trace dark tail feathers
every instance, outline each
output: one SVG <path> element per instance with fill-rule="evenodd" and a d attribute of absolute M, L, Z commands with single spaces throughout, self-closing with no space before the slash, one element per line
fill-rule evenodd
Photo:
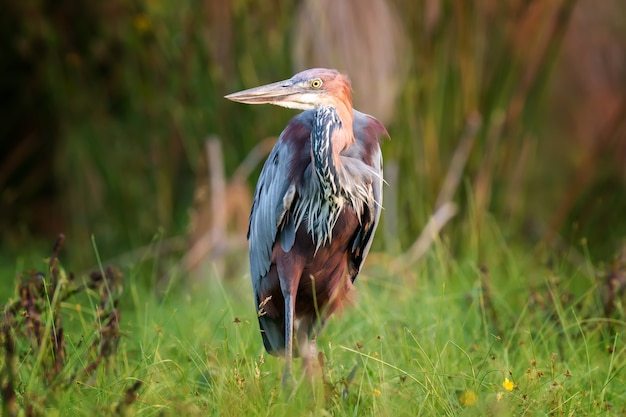
<path fill-rule="evenodd" d="M 279 356 L 285 349 L 285 322 L 283 317 L 273 318 L 266 316 L 262 316 L 258 318 L 264 346 L 268 353 L 274 356 Z"/>

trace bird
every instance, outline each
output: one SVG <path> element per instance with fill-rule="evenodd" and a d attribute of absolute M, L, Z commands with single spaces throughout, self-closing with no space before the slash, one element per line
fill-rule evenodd
<path fill-rule="evenodd" d="M 383 162 L 380 144 L 382 139 L 389 136 L 383 124 L 374 117 L 353 109 L 351 85 L 348 77 L 335 69 L 315 68 L 299 72 L 288 79 L 226 95 L 226 99 L 245 104 L 271 104 L 303 111 L 291 119 L 282 132 L 264 164 L 257 183 L 249 219 L 248 235 L 250 271 L 258 319 L 264 347 L 269 354 L 286 358 L 282 380 L 284 386 L 293 380 L 292 363 L 294 358 L 301 356 L 306 374 L 313 375 L 317 336 L 333 312 L 340 310 L 354 288 L 353 284 L 370 250 L 382 211 L 383 179 Z"/>

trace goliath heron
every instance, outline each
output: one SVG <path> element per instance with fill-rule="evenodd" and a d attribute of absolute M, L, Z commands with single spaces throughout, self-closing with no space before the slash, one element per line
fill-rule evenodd
<path fill-rule="evenodd" d="M 369 251 L 382 209 L 382 156 L 378 140 L 387 134 L 383 124 L 373 117 L 352 109 L 351 86 L 348 78 L 335 70 L 318 68 L 303 71 L 286 80 L 228 95 L 224 97 L 240 103 L 259 104 L 267 103 L 305 111 L 291 120 L 282 133 L 264 165 L 257 184 L 249 222 L 248 236 L 251 277 L 264 347 L 271 355 L 284 355 L 286 360 L 283 384 L 291 378 L 294 335 L 306 372 L 310 373 L 315 352 L 315 338 L 329 316 L 341 307 L 348 295 Z"/>

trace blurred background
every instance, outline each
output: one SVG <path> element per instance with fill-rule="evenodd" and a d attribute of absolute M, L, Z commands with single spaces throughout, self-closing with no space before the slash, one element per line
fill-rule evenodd
<path fill-rule="evenodd" d="M 436 208 L 451 199 L 460 211 L 441 230 L 452 251 L 481 258 L 481 230 L 497 226 L 505 241 L 529 250 L 579 247 L 582 240 L 591 260 L 609 260 L 621 250 L 626 233 L 626 3 L 620 0 L 475 0 L 267 0 L 181 0 L 37 1 L 7 0 L 0 16 L 0 139 L 0 261 L 11 262 L 24 248 L 51 243 L 60 231 L 68 236 L 66 247 L 75 269 L 94 265 L 93 237 L 102 258 L 135 261 L 147 255 L 172 255 L 192 271 L 211 258 L 224 261 L 223 275 L 246 273 L 245 236 L 253 187 L 267 152 L 294 112 L 271 106 L 245 106 L 222 99 L 225 94 L 290 77 L 304 67 L 336 67 L 352 78 L 355 107 L 381 119 L 392 137 L 382 143 L 387 181 L 383 219 L 373 251 L 393 256 L 409 251 Z"/>

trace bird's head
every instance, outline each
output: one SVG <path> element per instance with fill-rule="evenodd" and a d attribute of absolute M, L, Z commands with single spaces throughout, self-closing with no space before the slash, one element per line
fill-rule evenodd
<path fill-rule="evenodd" d="M 230 100 L 250 104 L 272 104 L 288 108 L 307 110 L 328 106 L 338 107 L 343 105 L 348 110 L 352 110 L 351 87 L 349 79 L 335 69 L 315 68 L 299 72 L 289 79 L 258 87 L 230 94 L 224 97 Z"/>

